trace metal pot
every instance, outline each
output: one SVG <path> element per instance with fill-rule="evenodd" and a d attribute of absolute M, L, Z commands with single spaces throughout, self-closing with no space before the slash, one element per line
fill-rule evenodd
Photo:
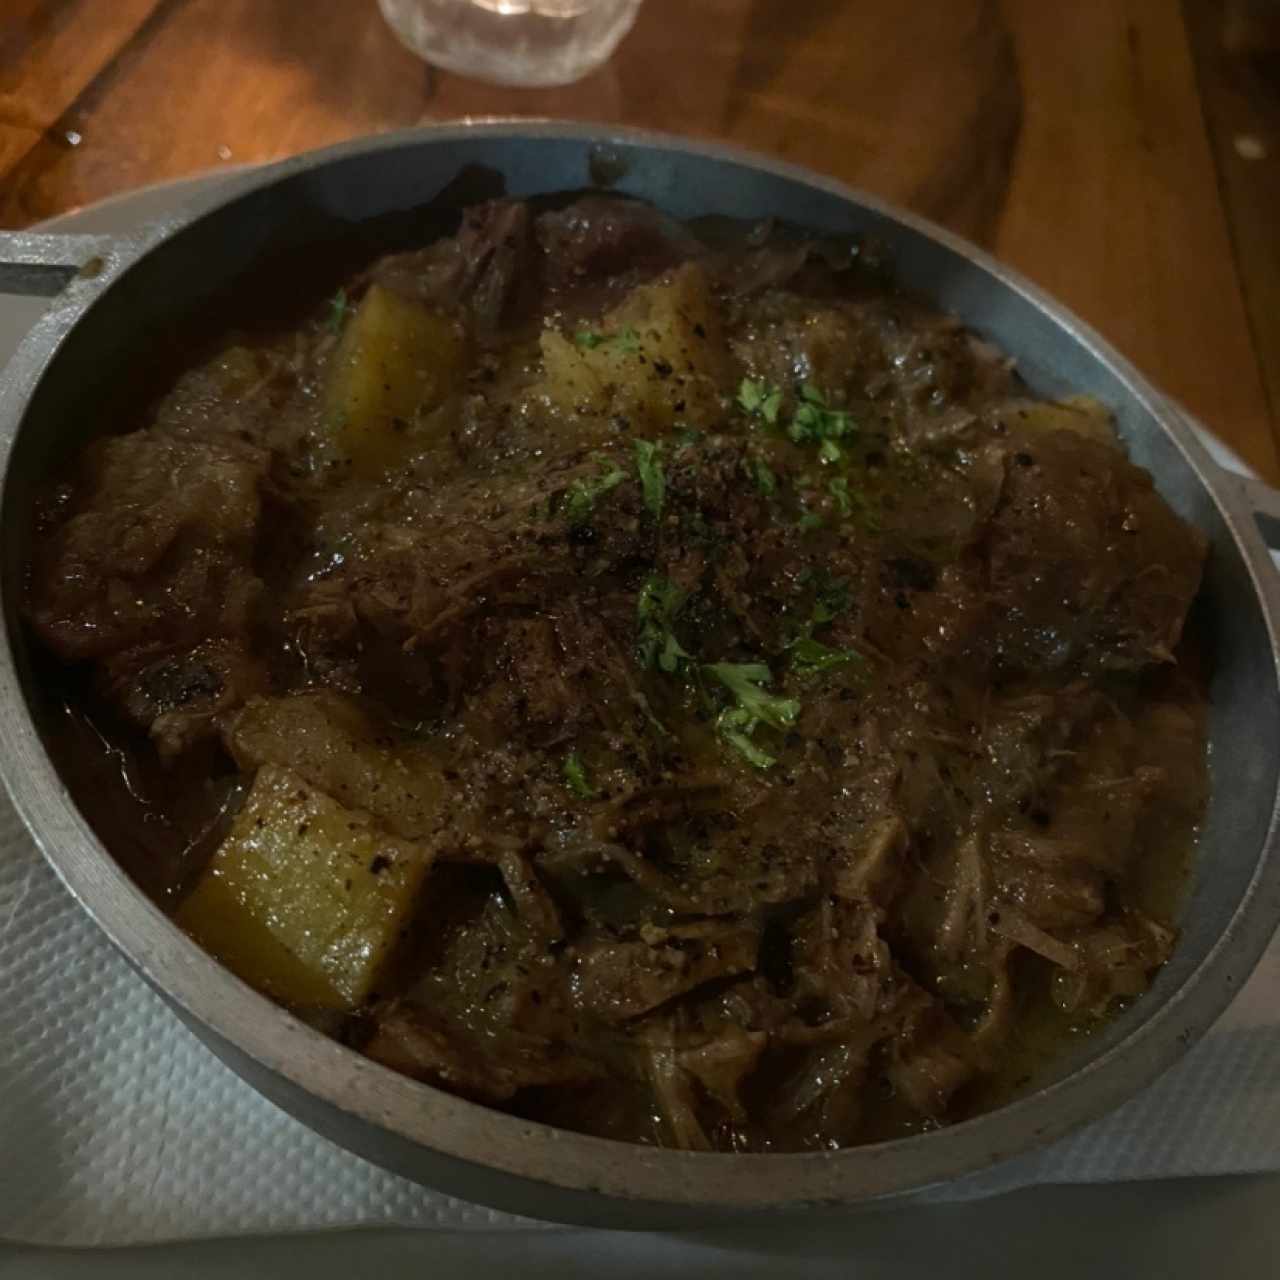
<path fill-rule="evenodd" d="M 1086 326 L 1020 278 L 955 236 L 832 181 L 725 147 L 598 127 L 520 122 L 462 125 L 389 135 L 308 155 L 235 179 L 155 228 L 122 240 L 26 235 L 0 236 L 0 289 L 59 294 L 9 366 L 0 391 L 4 636 L 0 641 L 1 768 L 13 801 L 57 874 L 124 954 L 213 1050 L 262 1092 L 323 1134 L 389 1169 L 472 1200 L 543 1218 L 616 1226 L 695 1225 L 734 1212 L 853 1206 L 911 1193 L 1047 1142 L 1119 1104 L 1170 1064 L 1220 1015 L 1251 971 L 1280 919 L 1276 816 L 1280 745 L 1280 586 L 1258 526 L 1280 533 L 1280 495 L 1219 470 L 1171 404 Z M 335 229 L 431 203 L 470 165 L 498 173 L 517 197 L 608 182 L 618 191 L 645 197 L 680 218 L 709 213 L 751 218 L 773 215 L 825 232 L 872 232 L 890 245 L 899 278 L 1014 356 L 1031 387 L 1044 394 L 1086 391 L 1112 406 L 1131 457 L 1151 471 L 1172 506 L 1207 533 L 1212 549 L 1199 610 L 1214 660 L 1211 723 L 1212 796 L 1177 949 L 1149 993 L 1051 1069 L 1032 1092 L 994 1112 L 927 1134 L 844 1151 L 788 1155 L 723 1155 L 657 1150 L 560 1131 L 484 1108 L 393 1073 L 322 1036 L 256 993 L 191 942 L 125 875 L 87 824 L 51 761 L 41 734 L 51 712 L 34 680 L 19 612 L 33 484 L 95 432 L 95 413 L 145 345 L 289 247 L 331 240 Z"/>

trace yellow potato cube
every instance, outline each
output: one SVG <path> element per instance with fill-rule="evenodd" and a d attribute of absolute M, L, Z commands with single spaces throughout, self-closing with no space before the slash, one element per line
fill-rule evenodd
<path fill-rule="evenodd" d="M 279 698 L 251 697 L 227 731 L 227 743 L 241 769 L 250 770 L 269 764 L 285 767 L 346 807 L 367 811 L 394 833 L 409 840 L 420 839 L 435 829 L 448 792 L 440 762 L 426 743 L 404 743 L 393 749 L 385 745 L 382 734 L 355 702 L 334 690 L 321 689 Z"/>
<path fill-rule="evenodd" d="M 638 286 L 595 327 L 568 336 L 549 329 L 540 338 L 544 369 L 543 392 L 554 405 L 571 412 L 624 414 L 649 427 L 668 428 L 676 421 L 712 423 L 721 415 L 727 355 L 722 327 L 703 267 L 691 262 L 654 283 Z"/>
<path fill-rule="evenodd" d="M 364 472 L 378 472 L 401 461 L 414 443 L 411 430 L 444 401 L 459 377 L 463 359 L 463 339 L 454 321 L 376 283 L 370 287 L 342 335 L 329 374 L 325 400 L 326 420 L 336 449 Z"/>
<path fill-rule="evenodd" d="M 269 765 L 260 769 L 244 806 L 200 881 L 178 910 L 177 920 L 194 938 L 250 984 L 289 1004 L 348 1011 L 360 1005 L 372 992 L 411 915 L 430 860 L 421 847 L 388 834 L 365 813 L 346 808 L 287 769 Z"/>
<path fill-rule="evenodd" d="M 1118 448 L 1112 414 L 1105 404 L 1088 395 L 1081 394 L 1068 397 L 1059 402 L 1019 401 L 1013 403 L 1013 414 L 1005 413 L 1008 419 L 1035 431 L 1067 430 Z"/>

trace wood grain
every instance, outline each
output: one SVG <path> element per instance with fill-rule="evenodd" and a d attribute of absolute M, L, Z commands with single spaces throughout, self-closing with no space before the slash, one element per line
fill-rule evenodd
<path fill-rule="evenodd" d="M 1097 326 L 1144 370 L 1267 476 L 1280 476 L 1264 391 L 1253 350 L 1180 9 L 1144 0 L 1048 5 L 1036 0 L 1010 0 L 1005 7 L 1014 35 L 1026 103 L 1022 134 L 995 250 Z"/>
<path fill-rule="evenodd" d="M 1280 437 L 1280 5 L 1270 5 L 1269 23 L 1258 5 L 1231 8 L 1220 0 L 1185 0 L 1184 7 L 1195 53 L 1203 104 L 1216 161 L 1255 349 L 1267 390 L 1273 430 Z M 1229 19 L 1234 14 L 1238 25 L 1249 16 L 1257 29 L 1251 43 L 1237 27 L 1234 37 Z"/>
<path fill-rule="evenodd" d="M 161 6 L 158 0 L 112 0 L 107 4 L 76 0 L 53 4 L 45 0 L 6 0 L 0 23 L 0 174 L 11 170 L 36 146 L 103 68 L 110 64 Z"/>
<path fill-rule="evenodd" d="M 398 45 L 370 0 L 7 0 L 0 12 L 0 226 L 20 226 L 120 190 L 229 163 L 263 161 L 370 132 L 466 115 L 539 115 L 626 123 L 728 139 L 811 165 L 904 204 L 982 242 L 1074 307 L 1269 477 L 1280 478 L 1271 414 L 1255 349 L 1265 349 L 1263 308 L 1272 305 L 1271 335 L 1280 335 L 1280 310 L 1249 268 L 1238 270 L 1200 95 L 1180 0 L 915 0 L 804 0 L 647 0 L 635 29 L 609 64 L 577 85 L 540 92 L 495 88 L 434 71 Z M 1268 195 L 1235 243 L 1236 255 L 1261 253 L 1278 196 Z"/>
<path fill-rule="evenodd" d="M 961 0 L 923 5 L 848 5 L 839 0 L 814 0 L 808 5 L 755 5 L 725 133 L 745 143 L 793 158 L 909 206 L 975 239 L 989 242 L 998 220 L 1020 127 L 1023 103 L 1011 39 L 995 0 Z"/>

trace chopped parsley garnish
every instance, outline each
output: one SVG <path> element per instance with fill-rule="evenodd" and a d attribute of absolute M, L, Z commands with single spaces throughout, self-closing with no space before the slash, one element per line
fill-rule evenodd
<path fill-rule="evenodd" d="M 762 418 L 767 425 L 774 426 L 777 422 L 782 400 L 782 390 L 762 380 L 753 380 L 745 377 L 740 384 L 736 401 L 747 413 Z"/>
<path fill-rule="evenodd" d="M 606 334 L 591 330 L 580 330 L 575 333 L 575 343 L 582 350 L 593 350 L 607 344 L 612 346 L 624 354 L 637 354 L 640 350 L 640 340 L 637 331 L 629 326 L 615 334 Z"/>
<path fill-rule="evenodd" d="M 856 515 L 869 532 L 878 532 L 881 526 L 879 517 L 864 494 L 855 489 L 850 490 L 847 477 L 835 477 L 829 483 L 828 488 L 842 517 Z"/>
<path fill-rule="evenodd" d="M 329 331 L 335 335 L 339 334 L 345 322 L 348 312 L 352 309 L 345 288 L 339 288 L 335 294 L 329 301 L 329 313 L 325 323 Z"/>
<path fill-rule="evenodd" d="M 626 477 L 626 472 L 617 466 L 611 465 L 598 477 L 579 479 L 569 486 L 566 492 L 564 512 L 569 524 L 573 527 L 580 526 L 588 521 L 599 498 L 618 486 Z"/>
<path fill-rule="evenodd" d="M 721 736 L 757 768 L 769 768 L 776 760 L 754 742 L 753 736 L 760 723 L 784 731 L 792 727 L 799 716 L 801 707 L 798 701 L 770 693 L 766 686 L 773 680 L 769 667 L 762 663 L 717 663 L 704 665 L 703 671 L 718 680 L 734 698 L 734 704 L 721 711 L 715 723 Z"/>
<path fill-rule="evenodd" d="M 692 656 L 680 644 L 673 631 L 674 624 L 686 601 L 686 594 L 668 578 L 655 574 L 648 577 L 642 587 L 637 600 L 637 657 L 642 667 L 670 674 L 682 673 Z"/>
<path fill-rule="evenodd" d="M 815 626 L 822 626 L 849 610 L 851 603 L 851 595 L 847 580 L 824 575 L 814 575 L 816 583 L 816 593 L 810 621 Z"/>
<path fill-rule="evenodd" d="M 796 444 L 817 443 L 820 447 L 820 456 L 824 462 L 838 461 L 842 454 L 838 441 L 854 433 L 855 427 L 851 416 L 847 411 L 830 408 L 824 393 L 812 383 L 804 382 L 799 389 L 799 404 L 787 428 L 787 434 Z"/>
<path fill-rule="evenodd" d="M 766 497 L 772 496 L 777 492 L 778 482 L 776 475 L 765 461 L 757 458 L 748 459 L 747 465 L 748 471 L 758 491 Z"/>
<path fill-rule="evenodd" d="M 666 486 L 663 466 L 660 460 L 660 445 L 651 441 L 636 438 L 634 442 L 637 470 L 641 484 L 643 497 L 645 505 L 656 520 L 661 517 L 665 496 Z"/>
<path fill-rule="evenodd" d="M 810 573 L 801 578 L 801 585 L 814 584 L 815 592 L 808 622 L 797 629 L 798 633 L 788 646 L 792 670 L 801 675 L 815 675 L 852 662 L 863 663 L 863 655 L 855 649 L 830 646 L 815 638 L 815 634 L 851 607 L 851 594 L 847 581 L 821 572 Z"/>
<path fill-rule="evenodd" d="M 700 443 L 705 437 L 705 433 L 692 427 L 680 426 L 673 433 L 679 449 L 687 449 Z"/>
<path fill-rule="evenodd" d="M 803 532 L 807 532 L 822 528 L 824 521 L 820 513 L 809 511 L 804 511 L 797 522 L 797 527 Z"/>
<path fill-rule="evenodd" d="M 594 798 L 597 793 L 595 788 L 589 782 L 585 767 L 577 751 L 573 751 L 565 757 L 562 767 L 562 771 L 568 786 L 575 794 L 585 799 Z"/>
<path fill-rule="evenodd" d="M 819 459 L 826 464 L 839 463 L 845 454 L 841 442 L 856 433 L 856 426 L 849 411 L 831 407 L 824 392 L 812 382 L 802 382 L 797 389 L 797 404 L 788 421 L 780 422 L 783 390 L 762 380 L 744 378 L 738 387 L 737 402 L 747 413 L 764 421 L 768 426 L 783 429 L 790 440 L 799 445 L 817 445 Z"/>
<path fill-rule="evenodd" d="M 793 643 L 790 647 L 792 669 L 799 674 L 815 675 L 852 662 L 863 662 L 862 656 L 857 650 L 849 648 L 836 648 L 826 645 L 810 636 L 804 636 Z"/>
<path fill-rule="evenodd" d="M 756 745 L 750 735 L 754 728 L 747 713 L 739 709 L 727 709 L 717 718 L 717 728 L 722 738 L 742 755 L 753 766 L 760 769 L 769 769 L 776 763 L 776 758 Z"/>

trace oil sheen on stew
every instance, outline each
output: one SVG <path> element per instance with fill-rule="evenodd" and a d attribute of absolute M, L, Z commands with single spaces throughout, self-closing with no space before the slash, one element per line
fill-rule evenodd
<path fill-rule="evenodd" d="M 690 228 L 638 203 L 593 195 L 536 206 L 502 200 L 468 208 L 453 233 L 369 264 L 287 330 L 225 339 L 135 419 L 90 445 L 42 499 L 29 580 L 28 618 L 65 696 L 57 753 L 107 845 L 194 937 L 250 983 L 356 1050 L 418 1079 L 526 1117 L 638 1142 L 730 1151 L 822 1149 L 919 1131 L 1000 1103 L 1033 1077 L 1037 1064 L 1144 990 L 1175 944 L 1178 891 L 1206 798 L 1204 678 L 1181 635 L 1206 548 L 1127 458 L 1103 404 L 1036 400 L 1003 354 L 896 287 L 873 245 L 808 238 L 777 226 Z"/>

